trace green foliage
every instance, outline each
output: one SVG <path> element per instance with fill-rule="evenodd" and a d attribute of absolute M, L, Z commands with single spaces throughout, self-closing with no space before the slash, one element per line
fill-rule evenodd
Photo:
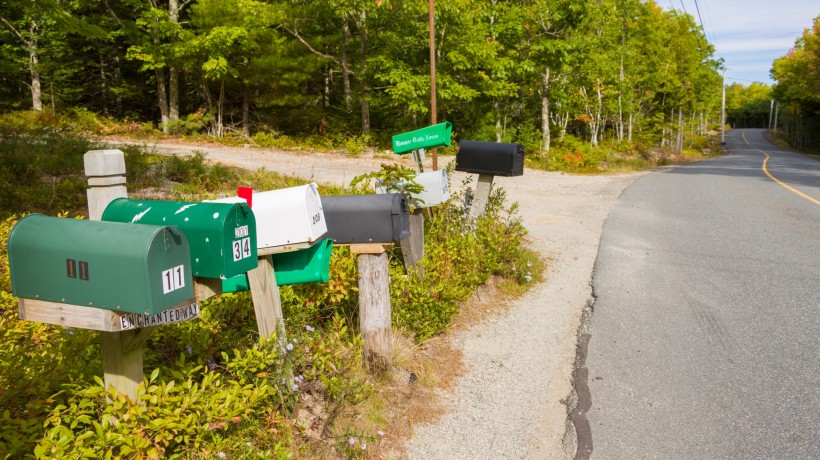
<path fill-rule="evenodd" d="M 128 0 L 120 2 L 14 3 L 3 15 L 9 22 L 0 24 L 1 70 L 10 77 L 0 82 L 0 111 L 32 106 L 32 62 L 37 62 L 41 88 L 40 104 L 69 119 L 63 128 L 86 132 L 151 137 L 172 134 L 204 139 L 217 138 L 233 145 L 248 144 L 280 148 L 341 149 L 355 156 L 373 144 L 387 147 L 391 133 L 413 130 L 430 122 L 429 33 L 424 2 L 370 1 L 281 1 L 197 0 L 189 2 L 151 2 Z M 718 118 L 720 78 L 713 48 L 688 14 L 638 0 L 518 2 L 455 0 L 437 6 L 437 109 L 456 125 L 459 138 L 521 142 L 530 153 L 546 154 L 546 135 L 572 134 L 594 146 L 614 138 L 659 145 L 668 141 L 679 110 L 686 111 L 687 127 L 700 131 Z M 787 59 L 775 66 L 784 98 L 812 98 L 813 41 L 808 36 Z M 689 115 L 702 113 L 707 120 L 694 123 Z"/>
<path fill-rule="evenodd" d="M 200 366 L 185 369 L 184 360 L 179 366 L 182 370 L 174 373 L 172 381 L 159 380 L 160 370 L 155 370 L 139 393 L 137 402 L 133 402 L 114 391 L 106 392 L 99 377 L 94 378 L 97 384 L 74 388 L 66 403 L 55 406 L 46 421 L 47 432 L 34 450 L 35 455 L 62 458 L 102 457 L 106 455 L 153 458 L 184 458 L 186 453 L 202 453 L 204 447 L 218 438 L 234 432 L 242 421 L 262 414 L 265 406 L 274 405 L 281 392 L 258 370 L 270 368 L 274 364 L 270 358 L 276 353 L 266 353 L 258 348 L 243 351 L 235 350 L 234 357 L 221 372 L 205 370 Z"/>
<path fill-rule="evenodd" d="M 773 96 L 785 106 L 782 115 L 779 119 L 779 125 L 785 127 L 785 137 L 793 147 L 816 151 L 820 151 L 820 104 L 820 15 L 814 18 L 813 28 L 804 30 L 803 36 L 797 39 L 794 47 L 785 55 L 775 60 L 771 72 L 772 77 L 777 81 L 773 89 Z"/>
<path fill-rule="evenodd" d="M 389 193 L 403 193 L 411 205 L 411 211 L 414 206 L 418 204 L 424 204 L 419 200 L 412 199 L 413 195 L 417 195 L 423 191 L 423 187 L 415 181 L 415 172 L 405 166 L 399 165 L 382 164 L 380 170 L 358 176 L 353 179 L 350 184 L 351 188 L 356 192 L 361 193 L 375 193 L 375 187 L 381 186 Z"/>
<path fill-rule="evenodd" d="M 419 280 L 414 273 L 405 274 L 397 259 L 391 266 L 391 299 L 394 324 L 415 335 L 417 340 L 422 341 L 445 330 L 459 310 L 459 304 L 475 291 L 478 286 L 494 275 L 511 277 L 517 264 L 526 266 L 522 244 L 526 231 L 517 216 L 517 203 L 507 208 L 504 202 L 506 198 L 504 190 L 496 187 L 492 193 L 485 213 L 474 221 L 465 217 L 457 196 L 441 206 L 436 207 L 432 218 L 425 221 L 425 255 L 421 262 L 424 274 Z M 534 280 L 532 276 L 519 279 L 520 284 L 528 284 Z"/>
<path fill-rule="evenodd" d="M 355 259 L 347 248 L 336 249 L 331 260 L 330 283 L 282 287 L 281 292 L 288 342 L 259 341 L 253 305 L 249 293 L 227 294 L 202 302 L 200 319 L 157 327 L 144 347 L 144 367 L 150 372 L 135 403 L 114 391 L 105 391 L 100 380 L 101 358 L 97 333 L 18 320 L 16 300 L 11 294 L 6 239 L 18 216 L 12 215 L 0 221 L 0 389 L 0 456 L 11 458 L 213 458 L 221 453 L 230 458 L 292 458 L 304 453 L 304 432 L 316 430 L 333 443 L 339 456 L 365 457 L 364 443 L 376 446 L 378 438 L 371 430 L 353 427 L 350 421 L 360 418 L 359 408 L 373 397 L 380 385 L 365 373 L 361 359 L 362 339 L 353 326 L 358 324 L 358 276 Z M 506 206 L 504 190 L 495 189 L 485 215 L 476 221 L 466 218 L 456 195 L 444 206 L 436 208 L 426 225 L 426 252 L 423 278 L 403 271 L 398 247 L 390 254 L 391 297 L 394 324 L 420 341 L 446 330 L 462 301 L 491 276 L 500 275 L 516 286 L 526 286 L 538 280 L 536 259 L 521 247 L 525 232 L 516 215 L 516 205 Z M 192 200 L 228 190 L 241 183 L 264 189 L 295 185 L 300 181 L 264 172 L 242 173 L 207 164 L 201 154 L 185 158 L 160 157 L 129 148 L 126 158 L 135 183 L 152 187 L 162 181 L 175 180 L 197 185 L 190 190 Z M 296 417 L 296 408 L 310 400 L 320 417 L 308 422 Z M 411 171 L 387 167 L 378 177 L 398 179 L 409 177 Z M 341 189 L 323 186 L 323 193 L 342 193 Z"/>
<path fill-rule="evenodd" d="M 12 213 L 35 212 L 55 213 L 62 210 L 70 210 L 75 211 L 85 207 L 85 195 L 86 181 L 82 173 L 83 162 L 82 155 L 95 146 L 91 141 L 73 134 L 64 132 L 58 127 L 46 124 L 31 126 L 27 117 L 19 119 L 11 115 L 5 115 L 0 120 L 0 219 Z M 31 124 L 36 124 L 37 120 L 31 120 Z"/>

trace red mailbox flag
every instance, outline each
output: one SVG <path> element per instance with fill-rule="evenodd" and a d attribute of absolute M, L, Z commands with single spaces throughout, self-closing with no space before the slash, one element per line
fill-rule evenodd
<path fill-rule="evenodd" d="M 243 187 L 239 186 L 237 193 L 238 197 L 245 199 L 247 203 L 248 207 L 252 208 L 252 195 L 253 191 L 252 187 Z"/>

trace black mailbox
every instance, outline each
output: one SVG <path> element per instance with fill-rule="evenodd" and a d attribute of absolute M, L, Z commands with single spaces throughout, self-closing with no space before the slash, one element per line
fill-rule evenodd
<path fill-rule="evenodd" d="M 387 243 L 398 242 L 410 236 L 408 206 L 404 195 L 397 193 L 369 195 L 320 196 L 328 230 L 326 237 L 332 238 L 335 244 Z"/>
<path fill-rule="evenodd" d="M 463 140 L 459 142 L 459 150 L 456 157 L 456 170 L 469 173 L 484 174 L 499 176 L 523 176 L 524 149 L 521 144 L 487 142 Z"/>

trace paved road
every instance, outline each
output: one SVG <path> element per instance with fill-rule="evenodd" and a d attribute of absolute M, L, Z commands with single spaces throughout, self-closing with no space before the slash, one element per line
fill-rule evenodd
<path fill-rule="evenodd" d="M 735 130 L 726 135 L 730 154 L 718 159 L 647 175 L 634 183 L 622 195 L 606 223 L 592 282 L 597 298 L 587 330 L 591 335 L 586 363 L 589 379 L 579 385 L 581 402 L 592 395 L 587 415 L 593 459 L 680 459 L 749 458 L 820 459 L 820 161 L 777 149 L 763 139 L 761 130 Z M 583 384 L 588 383 L 590 395 L 584 395 Z"/>

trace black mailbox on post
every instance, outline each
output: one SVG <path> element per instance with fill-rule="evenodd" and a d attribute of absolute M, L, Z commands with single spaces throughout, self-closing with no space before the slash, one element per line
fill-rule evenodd
<path fill-rule="evenodd" d="M 456 171 L 471 173 L 510 177 L 523 175 L 524 149 L 521 144 L 487 142 L 463 140 L 459 142 L 459 150 L 456 157 Z"/>
<path fill-rule="evenodd" d="M 321 196 L 322 206 L 326 220 L 328 230 L 326 237 L 332 238 L 335 244 L 391 243 L 398 242 L 410 236 L 409 223 L 409 211 L 405 196 L 399 193 L 368 195 Z"/>

